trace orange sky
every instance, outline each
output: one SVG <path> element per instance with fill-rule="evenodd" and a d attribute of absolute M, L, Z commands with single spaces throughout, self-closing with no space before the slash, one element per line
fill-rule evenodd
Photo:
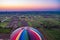
<path fill-rule="evenodd" d="M 13 0 L 14 1 L 10 0 L 0 0 L 0 10 L 38 10 L 51 9 L 58 9 L 58 3 L 56 1 L 52 0 L 42 0 L 44 1 L 40 0 L 21 0 L 23 1 L 19 0 L 21 1 Z"/>
<path fill-rule="evenodd" d="M 10 6 L 10 5 L 5 6 L 7 5 L 2 5 L 1 7 L 0 5 L 0 10 L 23 10 L 27 9 L 27 10 L 31 9 L 35 10 L 33 9 L 51 9 L 49 8 L 53 9 L 59 7 L 55 5 L 49 6 L 51 5 L 14 5 Z"/>

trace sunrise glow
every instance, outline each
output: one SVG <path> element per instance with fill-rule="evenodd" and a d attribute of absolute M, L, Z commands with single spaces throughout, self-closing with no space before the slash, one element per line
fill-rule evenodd
<path fill-rule="evenodd" d="M 52 10 L 59 9 L 58 1 L 56 0 L 0 0 L 0 10 L 3 11 L 7 10 L 8 11 L 14 10 L 18 11 L 21 10 L 19 11 L 24 10 Z"/>

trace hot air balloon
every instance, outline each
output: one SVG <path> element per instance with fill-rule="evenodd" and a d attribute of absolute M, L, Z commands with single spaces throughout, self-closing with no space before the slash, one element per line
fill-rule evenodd
<path fill-rule="evenodd" d="M 10 39 L 11 40 L 44 40 L 43 36 L 38 30 L 31 27 L 22 27 L 17 29 L 11 34 Z"/>

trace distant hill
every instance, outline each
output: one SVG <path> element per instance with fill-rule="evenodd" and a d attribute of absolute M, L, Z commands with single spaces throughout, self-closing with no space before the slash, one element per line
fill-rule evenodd
<path fill-rule="evenodd" d="M 42 14 L 56 14 L 60 15 L 60 11 L 12 11 L 8 12 L 6 11 L 4 12 L 0 12 L 0 16 L 2 14 L 20 14 L 18 15 L 27 14 L 39 14 L 37 15 Z"/>

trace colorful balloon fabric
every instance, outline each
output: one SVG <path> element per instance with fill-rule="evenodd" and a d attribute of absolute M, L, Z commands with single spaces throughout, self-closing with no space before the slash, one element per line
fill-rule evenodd
<path fill-rule="evenodd" d="M 12 33 L 10 37 L 10 40 L 44 40 L 43 36 L 38 30 L 31 27 L 22 27 L 20 28 L 19 28 Z"/>

